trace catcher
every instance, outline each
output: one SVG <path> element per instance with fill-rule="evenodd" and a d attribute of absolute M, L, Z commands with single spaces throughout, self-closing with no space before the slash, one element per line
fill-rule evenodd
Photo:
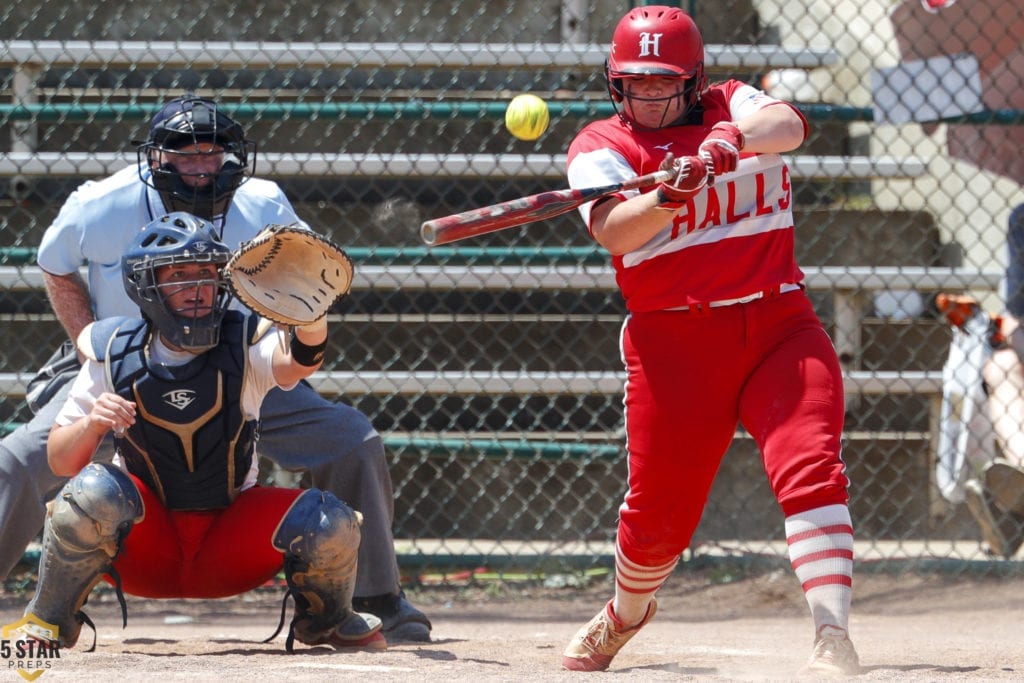
<path fill-rule="evenodd" d="M 104 577 L 124 593 L 149 598 L 220 598 L 239 594 L 263 584 L 283 568 L 295 609 L 286 644 L 291 653 L 294 641 L 340 649 L 386 649 L 380 618 L 352 610 L 361 515 L 327 491 L 257 487 L 254 451 L 260 405 L 267 392 L 278 386 L 288 390 L 319 367 L 327 339 L 326 311 L 351 284 L 352 266 L 342 251 L 310 232 L 279 226 L 264 231 L 232 256 L 210 222 L 180 211 L 151 221 L 139 233 L 120 262 L 127 295 L 141 308 L 143 319 L 116 316 L 90 324 L 76 341 L 86 359 L 51 431 L 46 452 L 51 470 L 69 478 L 47 515 L 37 590 L 25 612 L 55 628 L 48 636 L 68 648 L 77 644 L 82 624 L 93 624 L 81 610 L 92 588 Z M 230 310 L 225 271 L 229 259 L 241 270 L 247 298 L 269 284 L 260 301 L 246 299 L 246 304 L 292 327 L 291 335 L 256 316 Z M 100 441 L 114 431 L 114 466 L 90 461 Z M 294 280 L 294 263 L 319 264 L 313 288 Z"/>
<path fill-rule="evenodd" d="M 74 344 L 86 325 L 101 318 L 141 314 L 123 287 L 119 262 L 141 227 L 169 212 L 184 211 L 213 222 L 223 243 L 233 250 L 268 225 L 302 222 L 280 186 L 256 175 L 257 143 L 246 136 L 245 128 L 214 101 L 190 93 L 165 101 L 151 119 L 147 139 L 137 148 L 138 162 L 102 179 L 86 181 L 69 195 L 39 243 L 38 260 L 49 301 L 68 338 L 27 386 L 27 401 L 35 415 L 0 441 L 0 579 L 20 561 L 27 545 L 43 528 L 47 506 L 67 481 L 47 468 L 46 441 L 60 409 L 81 366 Z M 394 492 L 383 441 L 368 417 L 352 406 L 323 397 L 306 381 L 291 390 L 272 389 L 260 409 L 260 457 L 284 471 L 308 475 L 312 486 L 332 493 L 364 513 L 353 605 L 382 619 L 388 640 L 430 641 L 431 624 L 427 616 L 410 602 L 402 590 L 393 536 Z M 113 457 L 113 438 L 108 436 L 92 459 L 107 462 Z"/>

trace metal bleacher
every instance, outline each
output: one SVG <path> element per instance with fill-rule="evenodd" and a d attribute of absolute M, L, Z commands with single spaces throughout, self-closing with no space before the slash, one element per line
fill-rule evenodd
<path fill-rule="evenodd" d="M 455 287 L 471 290 L 532 291 L 576 289 L 615 291 L 614 272 L 605 264 L 563 264 L 469 265 L 461 264 L 395 263 L 400 258 L 420 261 L 431 253 L 424 249 L 407 249 L 393 253 L 386 266 L 364 262 L 384 255 L 378 250 L 349 250 L 359 266 L 352 290 L 448 290 Z M 439 395 L 520 394 L 618 394 L 623 386 L 619 372 L 469 372 L 463 371 L 429 372 L 333 371 L 316 373 L 310 380 L 322 394 Z M 804 268 L 808 290 L 833 293 L 838 311 L 851 308 L 846 300 L 864 291 L 907 288 L 934 290 L 996 290 L 1001 276 L 1000 272 L 938 267 L 818 267 Z M 853 393 L 923 393 L 935 396 L 941 393 L 941 372 L 930 371 L 849 371 L 845 377 L 847 390 Z M 0 266 L 0 288 L 10 291 L 31 291 L 43 287 L 40 269 L 30 265 Z M 23 395 L 32 372 L 0 372 L 0 392 L 13 396 Z M 859 320 L 839 320 L 837 324 L 850 326 L 834 330 L 835 337 L 848 341 L 857 338 Z M 468 249 L 448 249 L 443 255 L 485 258 L 488 251 Z M 31 250 L 21 252 L 20 259 L 29 260 Z M 589 253 L 577 254 L 579 258 L 588 259 Z"/>

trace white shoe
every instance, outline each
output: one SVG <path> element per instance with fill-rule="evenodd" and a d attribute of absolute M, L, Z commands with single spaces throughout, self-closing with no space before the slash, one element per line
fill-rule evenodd
<path fill-rule="evenodd" d="M 838 627 L 826 625 L 819 629 L 815 640 L 814 648 L 810 659 L 800 673 L 805 675 L 834 676 L 856 675 L 860 672 L 859 658 L 846 630 Z"/>

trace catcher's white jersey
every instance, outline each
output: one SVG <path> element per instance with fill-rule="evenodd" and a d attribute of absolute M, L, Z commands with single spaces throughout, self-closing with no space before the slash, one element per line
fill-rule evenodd
<path fill-rule="evenodd" d="M 792 187 L 788 169 L 778 154 L 741 154 L 737 170 L 715 178 L 713 185 L 706 186 L 675 215 L 666 212 L 664 229 L 641 248 L 612 259 L 628 309 L 635 312 L 661 310 L 740 297 L 802 281 L 803 275 L 794 260 L 793 241 Z M 736 80 L 712 86 L 702 100 L 705 110 L 703 125 L 675 126 L 657 130 L 630 129 L 616 116 L 589 124 L 576 136 L 568 151 L 568 180 L 573 188 L 608 185 L 657 170 L 668 153 L 680 156 L 695 155 L 714 122 L 740 119 L 767 106 L 792 106 Z M 589 228 L 592 203 L 579 210 Z M 635 195 L 640 191 L 622 192 L 623 200 Z"/>
<path fill-rule="evenodd" d="M 121 271 L 121 258 L 137 232 L 151 221 L 167 213 L 158 192 L 143 183 L 138 174 L 149 172 L 133 165 L 99 181 L 88 181 L 77 188 L 68 198 L 57 217 L 44 234 L 36 260 L 42 269 L 54 275 L 68 275 L 86 264 L 94 314 L 97 319 L 114 316 L 139 316 L 138 308 L 128 297 L 124 289 Z M 235 193 L 226 216 L 214 222 L 222 231 L 222 240 L 231 250 L 254 236 L 266 225 L 301 222 L 280 187 L 271 181 L 250 177 Z"/>

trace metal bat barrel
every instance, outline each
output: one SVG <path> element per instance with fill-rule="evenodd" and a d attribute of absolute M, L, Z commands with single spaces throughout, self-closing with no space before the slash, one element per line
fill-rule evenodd
<path fill-rule="evenodd" d="M 486 234 L 566 213 L 579 206 L 582 198 L 579 191 L 561 190 L 542 193 L 427 221 L 422 224 L 420 234 L 424 243 L 430 246 L 445 244 L 470 237 Z"/>
<path fill-rule="evenodd" d="M 427 221 L 421 225 L 420 233 L 422 241 L 429 246 L 436 246 L 517 226 L 554 217 L 572 211 L 587 202 L 625 190 L 635 189 L 666 181 L 672 177 L 672 171 L 659 171 L 615 184 L 581 189 L 565 189 L 540 193 Z"/>

